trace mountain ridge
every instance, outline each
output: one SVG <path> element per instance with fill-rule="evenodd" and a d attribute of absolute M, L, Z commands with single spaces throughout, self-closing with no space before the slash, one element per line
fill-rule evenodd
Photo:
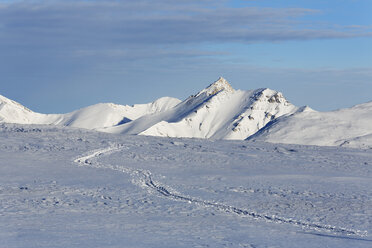
<path fill-rule="evenodd" d="M 297 107 L 288 102 L 280 92 L 264 88 L 248 91 L 234 90 L 228 82 L 221 76 L 218 80 L 196 94 L 190 96 L 173 108 L 165 112 L 157 113 L 151 116 L 144 116 L 132 122 L 126 123 L 120 126 L 110 127 L 99 130 L 101 131 L 115 133 L 135 134 L 151 136 L 175 137 L 198 138 L 225 139 L 235 139 L 242 140 L 253 134 L 273 119 L 279 116 L 291 113 L 297 110 Z"/>
<path fill-rule="evenodd" d="M 137 135 L 172 137 L 243 140 L 252 140 L 279 143 L 288 143 L 314 145 L 328 145 L 372 148 L 372 131 L 369 123 L 372 123 L 372 102 L 356 105 L 350 108 L 327 112 L 318 112 L 307 106 L 298 107 L 289 102 L 282 93 L 268 88 L 262 88 L 254 90 L 235 90 L 225 78 L 220 78 L 200 91 L 182 101 L 176 98 L 164 97 L 147 104 L 121 105 L 110 103 L 101 103 L 89 106 L 66 114 L 45 114 L 37 113 L 12 100 L 0 95 L 0 122 L 24 124 L 38 124 L 57 125 L 91 129 L 104 132 Z"/>
<path fill-rule="evenodd" d="M 275 120 L 267 126 L 258 131 L 257 133 L 248 138 L 248 140 L 269 142 L 274 143 L 286 143 L 310 145 L 333 146 L 343 146 L 367 148 L 368 149 L 372 148 L 372 101 L 365 103 L 356 105 L 350 108 L 341 109 L 334 111 L 324 112 L 320 112 L 312 110 L 299 111 L 287 116 L 284 116 Z"/>
<path fill-rule="evenodd" d="M 43 114 L 35 112 L 12 100 L 0 95 L 0 122 L 23 124 L 35 124 L 58 125 L 67 126 L 90 129 L 94 129 L 117 125 L 118 124 L 125 119 L 132 120 L 136 119 L 142 116 L 156 112 L 163 111 L 174 106 L 180 102 L 178 99 L 169 97 L 163 97 L 158 99 L 153 102 L 146 104 L 136 104 L 131 106 L 127 105 L 122 105 L 111 103 L 100 103 L 86 107 L 64 114 Z"/>

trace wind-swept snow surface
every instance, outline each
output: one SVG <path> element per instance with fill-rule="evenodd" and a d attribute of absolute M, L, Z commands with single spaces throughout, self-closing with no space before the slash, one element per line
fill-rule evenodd
<path fill-rule="evenodd" d="M 276 120 L 268 126 L 263 129 L 250 139 L 279 143 L 305 144 L 327 146 L 345 146 L 365 148 L 372 148 L 372 102 L 363 104 L 357 105 L 351 108 L 343 109 L 331 112 L 318 112 L 308 108 L 303 111 L 299 111 L 292 115 L 280 118 Z"/>
<path fill-rule="evenodd" d="M 21 247 L 206 247 L 372 247 L 372 154 L 369 150 L 353 149 L 342 147 L 324 147 L 276 144 L 244 141 L 218 141 L 118 135 L 61 127 L 26 125 L 0 124 L 0 247 L 14 248 Z"/>

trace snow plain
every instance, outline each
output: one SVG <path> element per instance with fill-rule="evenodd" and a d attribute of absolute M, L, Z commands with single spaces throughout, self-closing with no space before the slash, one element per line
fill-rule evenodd
<path fill-rule="evenodd" d="M 341 147 L 329 147 L 277 144 L 246 141 L 165 138 L 103 133 L 68 127 L 33 125 L 0 124 L 0 248 L 29 247 L 245 247 L 372 247 L 372 150 Z"/>

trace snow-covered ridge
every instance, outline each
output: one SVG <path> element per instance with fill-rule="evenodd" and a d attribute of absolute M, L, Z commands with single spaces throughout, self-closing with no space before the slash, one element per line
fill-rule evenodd
<path fill-rule="evenodd" d="M 58 125 L 67 126 L 90 129 L 94 129 L 108 127 L 132 121 L 142 116 L 158 112 L 164 111 L 178 104 L 181 101 L 175 98 L 167 97 L 161 98 L 151 103 L 145 104 L 137 104 L 132 106 L 109 103 L 101 103 L 90 106 L 65 114 L 43 114 L 34 112 L 26 108 L 20 104 L 5 97 L 0 95 L 0 122 L 23 124 L 37 124 Z"/>
<path fill-rule="evenodd" d="M 286 100 L 280 92 L 267 89 L 261 89 L 250 91 L 234 90 L 227 80 L 221 77 L 204 89 L 182 101 L 174 98 L 164 97 L 148 104 L 138 104 L 131 106 L 126 106 L 109 103 L 100 103 L 65 114 L 57 114 L 47 115 L 34 112 L 13 101 L 1 96 L 0 101 L 0 122 L 24 124 L 49 124 L 101 130 L 105 132 L 135 134 L 159 136 L 225 139 L 244 139 L 255 133 L 273 119 L 283 115 L 292 113 L 298 109 Z"/>
<path fill-rule="evenodd" d="M 318 112 L 308 108 L 304 108 L 291 115 L 276 119 L 274 122 L 262 129 L 255 135 L 249 139 L 278 143 L 304 144 L 309 145 L 336 146 L 344 146 L 364 148 L 372 148 L 372 102 L 360 104 L 353 107 L 330 112 Z"/>
<path fill-rule="evenodd" d="M 25 124 L 51 124 L 60 121 L 61 117 L 60 115 L 47 115 L 34 112 L 20 104 L 3 96 L 0 95 L 0 122 L 10 123 Z"/>
<path fill-rule="evenodd" d="M 102 129 L 101 130 L 106 132 L 117 133 L 136 134 L 152 136 L 175 137 L 201 138 L 224 139 L 234 139 L 241 140 L 245 139 L 256 132 L 263 127 L 269 122 L 277 117 L 295 112 L 297 108 L 286 100 L 280 92 L 268 89 L 261 89 L 249 91 L 234 90 L 228 82 L 223 78 L 219 78 L 218 80 L 196 94 L 189 97 L 174 107 L 166 111 L 157 113 L 150 116 L 143 116 L 134 121 L 119 126 Z"/>
<path fill-rule="evenodd" d="M 174 98 L 164 97 L 147 104 L 137 104 L 132 106 L 109 103 L 100 103 L 65 114 L 57 114 L 47 115 L 33 112 L 20 104 L 0 95 L 0 122 L 24 124 L 49 124 L 76 127 L 114 133 L 154 136 L 243 140 L 248 139 L 279 143 L 290 143 L 299 144 L 372 148 L 372 102 L 358 105 L 351 108 L 330 112 L 317 112 L 307 106 L 297 107 L 290 103 L 280 92 L 266 88 L 246 91 L 233 89 L 226 79 L 221 77 L 204 89 L 182 101 Z"/>

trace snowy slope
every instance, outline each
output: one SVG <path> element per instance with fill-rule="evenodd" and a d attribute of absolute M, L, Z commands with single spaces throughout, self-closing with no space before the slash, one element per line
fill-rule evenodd
<path fill-rule="evenodd" d="M 172 107 L 180 102 L 178 99 L 169 97 L 163 97 L 151 103 L 147 104 L 137 104 L 132 106 L 126 105 L 119 105 L 111 103 L 103 103 L 94 105 L 63 115 L 63 120 L 55 124 L 90 129 L 109 127 L 124 123 L 130 122 L 142 116 L 150 114 L 164 111 Z"/>
<path fill-rule="evenodd" d="M 272 120 L 280 116 L 295 112 L 297 108 L 286 100 L 280 92 L 275 91 L 268 89 L 261 89 L 250 91 L 234 90 L 228 82 L 224 78 L 219 78 L 218 80 L 195 95 L 191 96 L 173 108 L 163 112 L 141 117 L 135 121 L 112 128 L 103 129 L 102 131 L 114 133 L 138 134 L 152 136 L 177 137 L 202 138 L 225 139 L 236 139 L 241 140 L 246 138 L 253 134 Z"/>
<path fill-rule="evenodd" d="M 0 122 L 24 124 L 50 124 L 92 129 L 107 127 L 116 125 L 134 120 L 144 115 L 164 111 L 174 106 L 180 102 L 178 99 L 169 97 L 164 97 L 148 104 L 138 104 L 131 106 L 125 105 L 119 105 L 111 103 L 103 103 L 94 105 L 66 114 L 52 114 L 48 115 L 44 114 L 36 113 L 26 108 L 18 103 L 0 95 Z"/>
<path fill-rule="evenodd" d="M 16 102 L 5 97 L 0 95 L 0 122 L 10 123 L 27 124 L 52 124 L 57 122 L 62 119 L 62 115 L 47 115 L 33 112 L 27 108 Z"/>
<path fill-rule="evenodd" d="M 279 143 L 306 144 L 310 145 L 333 146 L 345 146 L 367 148 L 372 148 L 372 102 L 358 105 L 353 107 L 330 112 L 318 112 L 308 108 L 304 111 L 299 111 L 292 115 L 283 117 L 276 120 L 270 125 L 266 127 L 256 134 L 250 139 Z"/>

